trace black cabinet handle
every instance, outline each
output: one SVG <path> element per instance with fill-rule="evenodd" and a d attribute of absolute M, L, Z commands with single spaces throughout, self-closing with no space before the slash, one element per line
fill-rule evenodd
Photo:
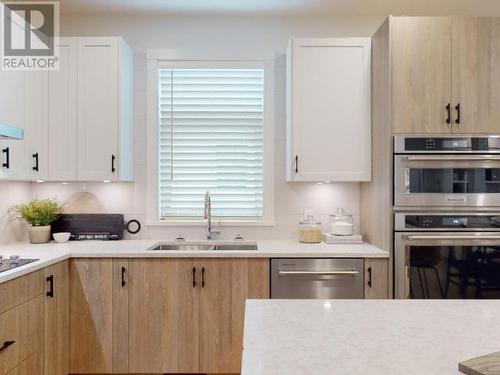
<path fill-rule="evenodd" d="M 3 351 L 15 343 L 15 341 L 5 341 L 1 347 L 0 348 L 0 352 Z"/>
<path fill-rule="evenodd" d="M 298 173 L 298 155 L 296 155 L 295 158 L 295 173 Z"/>
<path fill-rule="evenodd" d="M 369 287 L 372 287 L 372 267 L 368 267 L 368 283 L 367 283 Z"/>
<path fill-rule="evenodd" d="M 2 149 L 2 153 L 6 154 L 5 155 L 5 161 L 2 165 L 3 168 L 9 169 L 10 167 L 10 151 L 9 147 L 5 147 L 7 148 Z"/>
<path fill-rule="evenodd" d="M 457 113 L 457 117 L 455 121 L 456 124 L 460 124 L 461 120 L 461 105 L 459 102 L 455 107 L 455 109 Z"/>
<path fill-rule="evenodd" d="M 205 269 L 206 268 L 202 267 L 202 288 L 206 287 L 205 286 Z"/>
<path fill-rule="evenodd" d="M 36 153 L 32 155 L 34 159 L 35 163 L 32 169 L 34 170 L 32 171 L 37 171 L 38 173 L 39 169 L 39 153 Z"/>
<path fill-rule="evenodd" d="M 126 283 L 125 278 L 126 268 L 122 266 L 121 269 L 121 286 L 122 288 L 125 287 Z"/>
<path fill-rule="evenodd" d="M 197 283 L 196 282 L 196 267 L 193 267 L 192 272 L 192 282 L 193 288 L 195 288 Z"/>
<path fill-rule="evenodd" d="M 447 124 L 451 124 L 451 105 L 449 102 L 446 106 L 447 115 L 446 122 Z"/>
<path fill-rule="evenodd" d="M 54 277 L 55 276 L 51 275 L 47 277 L 46 280 L 49 284 L 49 288 L 47 292 L 46 291 L 46 296 L 50 298 L 54 298 Z"/>
<path fill-rule="evenodd" d="M 112 155 L 111 162 L 111 172 L 114 173 L 116 171 L 115 166 L 115 162 L 116 158 L 115 155 Z"/>

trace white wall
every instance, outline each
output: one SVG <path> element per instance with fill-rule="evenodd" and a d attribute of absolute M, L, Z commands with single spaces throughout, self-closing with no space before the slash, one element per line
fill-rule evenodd
<path fill-rule="evenodd" d="M 326 225 L 330 213 L 341 207 L 354 214 L 359 224 L 359 183 L 314 184 L 285 182 L 284 157 L 284 101 L 285 79 L 284 55 L 288 38 L 292 36 L 307 37 L 371 36 L 383 20 L 382 17 L 189 17 L 141 17 L 67 16 L 62 19 L 62 36 L 106 36 L 119 35 L 124 37 L 135 52 L 135 150 L 136 180 L 135 184 L 117 183 L 109 184 L 101 183 L 83 184 L 77 183 L 66 185 L 47 183 L 33 185 L 33 196 L 57 196 L 62 201 L 73 192 L 84 189 L 96 194 L 109 212 L 124 213 L 127 218 L 137 218 L 143 222 L 145 218 L 146 120 L 146 65 L 145 53 L 152 48 L 170 49 L 173 56 L 190 55 L 194 52 L 209 59 L 229 55 L 251 57 L 257 59 L 275 59 L 275 182 L 275 227 L 222 228 L 223 238 L 232 239 L 237 232 L 250 239 L 263 238 L 293 238 L 304 209 L 311 209 Z M 181 233 L 188 239 L 204 238 L 204 227 L 191 228 L 151 227 L 142 232 L 142 237 L 170 239 Z"/>
<path fill-rule="evenodd" d="M 16 183 L 0 182 L 0 245 L 12 242 L 25 240 L 27 238 L 26 225 L 20 222 L 12 222 L 8 215 L 8 210 L 12 205 L 26 202 L 31 199 L 31 184 L 18 182 Z"/>

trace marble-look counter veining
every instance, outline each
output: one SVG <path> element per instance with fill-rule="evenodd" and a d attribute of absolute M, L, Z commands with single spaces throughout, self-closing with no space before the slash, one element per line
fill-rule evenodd
<path fill-rule="evenodd" d="M 73 257 L 96 257 L 131 258 L 142 257 L 146 258 L 187 257 L 243 257 L 247 258 L 254 257 L 270 258 L 275 257 L 324 257 L 347 258 L 388 258 L 388 253 L 368 243 L 347 245 L 343 244 L 303 244 L 290 240 L 276 240 L 256 241 L 259 250 L 239 251 L 208 251 L 204 250 L 194 251 L 156 251 L 150 250 L 160 243 L 172 243 L 168 241 L 148 240 L 124 240 L 122 241 L 75 241 L 61 244 L 52 242 L 47 244 L 34 245 L 23 243 L 16 243 L 8 245 L 0 245 L 0 254 L 7 258 L 11 255 L 19 255 L 23 258 L 30 258 L 39 259 L 39 261 L 8 271 L 0 273 L 0 283 L 4 282 L 63 260 Z M 222 241 L 216 241 L 213 243 L 225 243 Z"/>
<path fill-rule="evenodd" d="M 310 374 L 323 375 L 459 375 L 458 363 L 471 358 L 500 350 L 500 300 L 248 300 L 246 304 L 243 353 L 242 375 L 273 375 L 277 374 L 298 375 Z"/>

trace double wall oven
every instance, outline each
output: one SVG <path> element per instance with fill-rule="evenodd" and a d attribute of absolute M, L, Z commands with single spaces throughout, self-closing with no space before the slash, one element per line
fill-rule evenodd
<path fill-rule="evenodd" d="M 455 137 L 449 136 L 397 136 L 394 140 L 394 204 L 395 208 L 394 233 L 395 298 L 500 298 L 500 136 Z"/>

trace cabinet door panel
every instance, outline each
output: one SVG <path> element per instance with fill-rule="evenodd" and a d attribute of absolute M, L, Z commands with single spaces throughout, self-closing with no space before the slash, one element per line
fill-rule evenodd
<path fill-rule="evenodd" d="M 365 181 L 370 179 L 370 117 L 370 40 L 363 38 L 347 38 L 343 39 L 294 39 L 289 52 L 291 69 L 287 90 L 289 110 L 287 129 L 288 144 L 287 166 L 288 180 L 297 181 Z"/>
<path fill-rule="evenodd" d="M 60 38 L 60 70 L 49 72 L 49 179 L 55 181 L 75 181 L 77 177 L 76 175 L 77 161 L 77 149 L 76 145 L 77 139 L 77 111 L 76 107 L 77 97 L 77 38 Z"/>
<path fill-rule="evenodd" d="M 269 298 L 269 259 L 199 259 L 195 261 L 196 269 L 204 269 L 204 277 L 205 283 L 200 292 L 200 373 L 239 373 L 241 368 L 241 360 L 243 337 L 243 329 L 245 302 L 247 298 Z"/>
<path fill-rule="evenodd" d="M 388 299 L 388 281 L 389 277 L 388 270 L 388 259 L 371 259 L 367 258 L 364 262 L 365 274 L 365 299 Z"/>
<path fill-rule="evenodd" d="M 78 179 L 91 181 L 114 180 L 117 172 L 112 172 L 112 156 L 117 156 L 118 142 L 118 73 L 119 51 L 117 38 L 78 38 L 78 126 L 77 130 L 78 156 Z"/>
<path fill-rule="evenodd" d="M 70 373 L 111 373 L 113 369 L 113 330 L 112 326 L 113 320 L 113 259 L 72 259 L 70 263 L 70 344 L 69 348 L 70 362 Z"/>
<path fill-rule="evenodd" d="M 129 273 L 128 277 L 129 289 L 129 372 L 134 373 L 185 373 L 198 372 L 198 324 L 197 315 L 198 309 L 197 296 L 193 283 L 193 264 L 191 259 L 162 259 L 146 260 L 130 259 L 129 264 Z"/>
<path fill-rule="evenodd" d="M 45 295 L 45 329 L 44 352 L 44 375 L 67 375 L 69 372 L 69 271 L 69 261 L 64 261 L 49 267 L 45 268 L 45 278 L 52 278 L 52 290 L 49 282 L 46 289 L 53 295 Z"/>
<path fill-rule="evenodd" d="M 450 133 L 452 124 L 446 124 L 447 114 L 446 106 L 451 100 L 451 17 L 395 17 L 392 24 L 393 86 L 393 120 L 395 133 Z"/>
<path fill-rule="evenodd" d="M 500 119 L 500 19 L 483 17 L 457 17 L 452 19 L 453 61 L 453 101 L 454 105 L 460 104 L 460 123 L 453 122 L 453 132 L 466 134 L 477 133 L 499 133 Z"/>

